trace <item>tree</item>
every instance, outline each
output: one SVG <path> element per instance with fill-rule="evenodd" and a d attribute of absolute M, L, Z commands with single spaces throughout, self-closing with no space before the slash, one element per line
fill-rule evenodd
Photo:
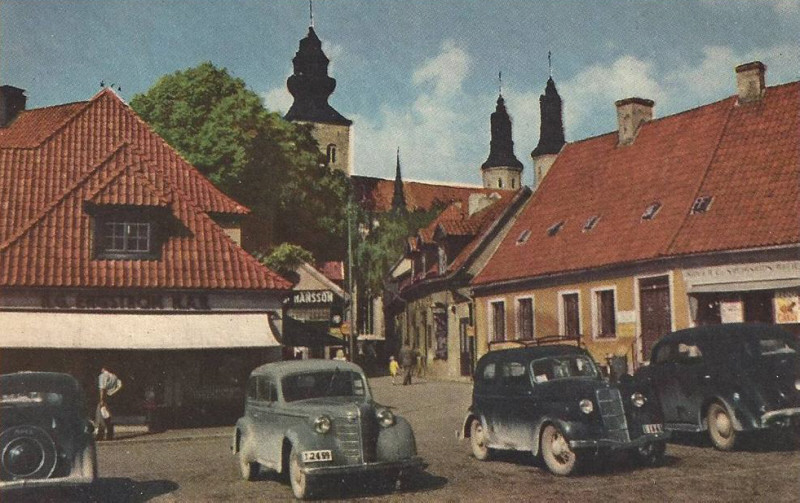
<path fill-rule="evenodd" d="M 276 247 L 267 255 L 261 255 L 257 257 L 260 261 L 279 274 L 286 275 L 295 271 L 300 264 L 307 263 L 314 266 L 314 259 L 312 253 L 300 246 L 287 243 L 282 243 Z"/>
<path fill-rule="evenodd" d="M 260 97 L 246 86 L 243 80 L 231 76 L 225 69 L 206 62 L 196 67 L 161 77 L 147 92 L 133 97 L 130 105 L 166 141 L 224 192 L 251 209 L 253 213 L 245 227 L 247 231 L 246 247 L 252 251 L 263 251 L 277 243 L 292 242 L 304 247 L 320 258 L 337 258 L 344 254 L 346 225 L 345 207 L 349 186 L 343 174 L 327 169 L 309 126 L 290 123 L 264 108 Z"/>

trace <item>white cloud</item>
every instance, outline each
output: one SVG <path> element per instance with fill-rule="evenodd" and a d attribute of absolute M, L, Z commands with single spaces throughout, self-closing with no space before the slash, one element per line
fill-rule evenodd
<path fill-rule="evenodd" d="M 260 95 L 263 100 L 265 106 L 268 110 L 277 112 L 283 115 L 286 113 L 293 103 L 293 98 L 289 92 L 285 84 L 284 84 L 270 90 L 260 93 Z"/>
<path fill-rule="evenodd" d="M 471 64 L 471 57 L 452 40 L 445 40 L 438 55 L 428 60 L 412 74 L 412 82 L 417 86 L 430 82 L 434 83 L 434 96 L 451 96 L 461 91 L 462 85 Z"/>

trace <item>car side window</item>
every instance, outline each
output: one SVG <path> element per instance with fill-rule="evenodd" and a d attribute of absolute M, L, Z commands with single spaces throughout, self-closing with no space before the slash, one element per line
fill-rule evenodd
<path fill-rule="evenodd" d="M 652 359 L 653 363 L 658 364 L 664 364 L 676 361 L 677 357 L 675 344 L 670 342 L 662 344 L 656 348 Z"/>
<path fill-rule="evenodd" d="M 695 341 L 686 341 L 678 343 L 678 360 L 682 363 L 693 364 L 702 361 L 703 353 Z"/>
<path fill-rule="evenodd" d="M 257 377 L 253 376 L 254 377 L 250 377 L 248 381 L 247 394 L 248 399 L 253 400 L 257 400 Z"/>
<path fill-rule="evenodd" d="M 262 376 L 258 378 L 257 395 L 257 400 L 262 401 L 274 401 L 274 396 L 272 393 L 272 389 L 274 386 L 267 377 Z"/>
<path fill-rule="evenodd" d="M 495 379 L 496 372 L 496 368 L 495 363 L 490 363 L 484 368 L 482 376 L 482 380 L 488 383 Z"/>
<path fill-rule="evenodd" d="M 501 381 L 503 386 L 510 388 L 525 388 L 529 387 L 529 380 L 526 372 L 526 368 L 522 363 L 514 361 L 505 362 L 500 366 L 501 374 Z"/>

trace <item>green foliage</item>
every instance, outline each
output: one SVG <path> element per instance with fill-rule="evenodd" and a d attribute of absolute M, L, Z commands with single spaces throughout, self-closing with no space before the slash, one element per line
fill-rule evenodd
<path fill-rule="evenodd" d="M 390 270 L 404 254 L 407 239 L 416 234 L 418 230 L 428 225 L 438 214 L 442 210 L 442 205 L 435 205 L 430 211 L 417 211 L 409 213 L 391 213 L 380 215 L 377 219 L 377 224 L 367 237 L 358 243 L 354 256 L 355 268 L 360 287 L 366 291 L 368 295 L 377 295 L 382 293 L 386 276 Z"/>
<path fill-rule="evenodd" d="M 289 275 L 303 262 L 313 265 L 314 261 L 312 253 L 300 246 L 289 243 L 283 243 L 272 249 L 268 255 L 258 253 L 257 258 L 271 269 L 284 276 Z"/>
<path fill-rule="evenodd" d="M 162 137 L 224 192 L 251 209 L 253 225 L 246 226 L 245 243 L 249 249 L 263 250 L 276 243 L 287 242 L 297 243 L 321 258 L 340 258 L 344 253 L 346 227 L 345 207 L 349 186 L 343 174 L 324 167 L 323 160 L 309 126 L 290 123 L 264 108 L 260 96 L 247 88 L 243 80 L 231 76 L 226 70 L 205 62 L 196 67 L 163 76 L 148 92 L 132 97 L 131 106 Z"/>

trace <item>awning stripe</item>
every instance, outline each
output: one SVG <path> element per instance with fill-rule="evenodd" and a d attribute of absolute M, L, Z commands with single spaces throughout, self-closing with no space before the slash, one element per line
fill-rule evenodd
<path fill-rule="evenodd" d="M 270 326 L 268 313 L 143 314 L 36 312 L 20 312 L 2 311 L 0 315 L 0 348 L 114 349 L 162 350 L 181 349 L 201 349 L 255 347 L 279 346 Z"/>

